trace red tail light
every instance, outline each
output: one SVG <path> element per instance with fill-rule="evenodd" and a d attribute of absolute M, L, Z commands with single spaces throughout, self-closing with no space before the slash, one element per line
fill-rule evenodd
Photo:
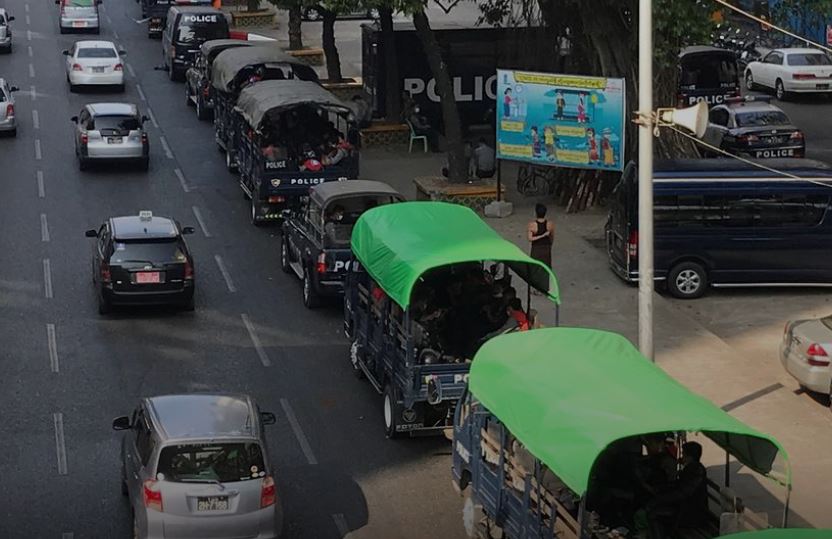
<path fill-rule="evenodd" d="M 100 266 L 100 278 L 103 283 L 111 283 L 111 274 L 109 264 L 102 262 Z"/>
<path fill-rule="evenodd" d="M 148 138 L 147 133 L 143 132 L 141 134 L 141 140 L 143 145 L 147 145 L 148 143 Z"/>
<path fill-rule="evenodd" d="M 630 234 L 628 239 L 627 250 L 627 254 L 629 258 L 636 258 L 638 254 L 638 230 L 633 230 Z"/>
<path fill-rule="evenodd" d="M 114 71 L 123 71 L 123 64 L 119 63 L 114 66 Z"/>
<path fill-rule="evenodd" d="M 816 78 L 815 74 L 809 73 L 796 73 L 794 74 L 793 75 L 793 79 L 798 80 L 807 80 L 814 79 Z"/>
<path fill-rule="evenodd" d="M 268 202 L 272 204 L 279 203 L 281 203 L 285 201 L 285 197 L 283 196 L 269 196 L 268 198 Z"/>
<path fill-rule="evenodd" d="M 813 343 L 809 345 L 807 350 L 808 364 L 812 366 L 827 366 L 830 364 L 830 360 L 826 351 L 820 344 Z"/>
<path fill-rule="evenodd" d="M 741 135 L 736 138 L 740 142 L 744 142 L 750 144 L 759 141 L 759 137 L 755 135 L 751 134 L 747 135 Z"/>
<path fill-rule="evenodd" d="M 82 145 L 87 145 L 88 141 L 88 136 L 86 133 L 82 133 L 80 136 L 80 140 Z"/>
<path fill-rule="evenodd" d="M 153 509 L 160 512 L 163 512 L 163 508 L 162 495 L 160 491 L 155 489 L 157 488 L 157 481 L 153 480 L 146 480 L 143 484 L 143 502 L 145 507 L 149 509 Z"/>
<path fill-rule="evenodd" d="M 326 271 L 326 262 L 325 253 L 320 253 L 317 259 L 316 269 L 317 273 L 325 273 Z"/>
<path fill-rule="evenodd" d="M 6 107 L 6 117 L 9 118 L 13 117 L 15 114 L 14 104 L 8 103 Z"/>
<path fill-rule="evenodd" d="M 74 65 L 73 63 L 72 70 L 75 71 L 83 71 L 83 67 L 79 64 L 75 63 Z"/>
<path fill-rule="evenodd" d="M 801 131 L 795 131 L 790 135 L 790 139 L 795 140 L 801 140 L 805 137 Z"/>
<path fill-rule="evenodd" d="M 192 280 L 194 277 L 193 267 L 189 260 L 185 262 L 184 273 L 184 278 L 190 280 Z"/>
<path fill-rule="evenodd" d="M 261 509 L 274 505 L 276 501 L 276 489 L 274 481 L 271 476 L 266 476 L 263 480 L 261 491 L 260 505 Z"/>

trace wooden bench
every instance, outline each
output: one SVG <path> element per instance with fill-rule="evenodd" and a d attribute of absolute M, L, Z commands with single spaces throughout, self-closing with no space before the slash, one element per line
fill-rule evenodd
<path fill-rule="evenodd" d="M 481 180 L 477 179 L 465 184 L 450 183 L 446 178 L 431 176 L 429 177 L 418 177 L 413 180 L 417 191 L 416 196 L 417 200 L 443 201 L 459 204 L 481 212 L 487 204 L 497 200 L 497 189 L 496 180 L 491 179 Z M 505 186 L 501 186 L 501 199 L 505 200 Z"/>
<path fill-rule="evenodd" d="M 407 145 L 410 133 L 409 127 L 405 124 L 381 122 L 373 122 L 370 126 L 360 130 L 361 143 L 362 147 L 375 147 L 397 145 Z"/>
<path fill-rule="evenodd" d="M 338 82 L 333 82 L 323 81 L 322 86 L 344 102 L 348 102 L 352 100 L 354 96 L 361 95 L 363 94 L 363 80 L 359 77 L 353 77 L 353 78 Z"/>
<path fill-rule="evenodd" d="M 270 27 L 274 24 L 275 12 L 269 8 L 264 10 L 250 11 L 232 11 L 231 14 L 233 26 L 240 28 L 265 27 Z"/>
<path fill-rule="evenodd" d="M 304 63 L 311 66 L 319 66 L 324 65 L 324 53 L 322 48 L 313 47 L 311 48 L 307 48 L 296 50 L 286 50 L 287 53 Z"/>

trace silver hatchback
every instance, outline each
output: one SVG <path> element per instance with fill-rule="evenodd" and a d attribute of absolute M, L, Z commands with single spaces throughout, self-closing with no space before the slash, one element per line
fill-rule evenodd
<path fill-rule="evenodd" d="M 143 399 L 130 417 L 124 416 L 113 420 L 113 429 L 127 431 L 122 441 L 122 492 L 129 497 L 133 515 L 133 537 L 145 539 L 181 538 L 186 539 L 273 539 L 280 536 L 283 515 L 277 498 L 276 487 L 268 457 L 263 427 L 275 422 L 274 414 L 262 412 L 249 396 L 241 395 L 189 394 L 164 396 Z"/>
<path fill-rule="evenodd" d="M 117 103 L 93 103 L 85 106 L 77 116 L 73 116 L 71 120 L 75 126 L 74 135 L 75 152 L 79 162 L 79 170 L 86 170 L 93 161 L 118 161 L 127 160 L 137 162 L 142 170 L 147 170 L 149 163 L 149 140 L 142 126 L 148 117 L 139 114 L 138 108 L 135 104 Z"/>
<path fill-rule="evenodd" d="M 62 34 L 72 31 L 91 31 L 96 34 L 100 33 L 100 28 L 99 5 L 102 0 L 54 0 L 60 6 L 59 21 L 59 25 L 60 33 Z"/>
<path fill-rule="evenodd" d="M 19 89 L 15 86 L 10 86 L 4 79 L 0 78 L 0 134 L 4 134 L 12 137 L 16 136 L 17 130 L 17 124 L 15 112 L 15 103 L 13 95 Z"/>

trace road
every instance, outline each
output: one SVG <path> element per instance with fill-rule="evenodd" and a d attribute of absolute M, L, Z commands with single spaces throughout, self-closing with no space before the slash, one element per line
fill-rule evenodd
<path fill-rule="evenodd" d="M 142 396 L 197 391 L 246 392 L 278 417 L 268 434 L 281 499 L 286 515 L 285 537 L 350 537 L 461 538 L 461 502 L 449 485 L 449 444 L 443 437 L 388 441 L 383 434 L 380 397 L 351 374 L 338 305 L 310 312 L 302 307 L 300 284 L 279 271 L 276 228 L 253 228 L 248 222 L 248 206 L 214 144 L 211 124 L 198 122 L 185 103 L 184 89 L 153 68 L 160 62 L 160 42 L 147 39 L 136 4 L 122 0 L 104 0 L 101 39 L 112 39 L 126 51 L 127 92 L 122 95 L 70 94 L 64 79 L 62 50 L 81 37 L 58 34 L 56 5 L 47 1 L 5 0 L 0 4 L 15 15 L 15 53 L 0 57 L 0 75 L 22 88 L 17 98 L 18 138 L 0 140 L 0 253 L 0 354 L 2 427 L 0 469 L 0 538 L 126 538 L 130 532 L 130 508 L 119 492 L 119 434 L 110 429 L 113 417 L 130 413 Z M 83 234 L 111 215 L 136 214 L 145 208 L 198 228 L 188 240 L 196 259 L 197 287 L 196 313 L 134 309 L 103 318 L 97 314 L 90 270 L 91 243 Z M 74 156 L 69 119 L 87 102 L 134 101 L 150 117 L 151 166 L 147 173 L 116 167 L 80 173 Z"/>

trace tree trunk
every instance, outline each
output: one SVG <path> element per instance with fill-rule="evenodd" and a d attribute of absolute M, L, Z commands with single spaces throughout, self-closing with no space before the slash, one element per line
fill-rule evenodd
<path fill-rule="evenodd" d="M 289 46 L 289 50 L 299 50 L 303 48 L 302 33 L 301 27 L 302 21 L 302 14 L 300 1 L 294 1 L 290 6 L 288 11 L 289 17 L 288 26 Z"/>
<path fill-rule="evenodd" d="M 414 25 L 421 42 L 434 78 L 436 82 L 436 89 L 440 98 L 445 134 L 448 146 L 448 178 L 450 182 L 465 182 L 468 178 L 468 164 L 465 160 L 461 121 L 454 95 L 452 82 L 448 67 L 443 59 L 441 50 L 424 11 L 420 10 L 413 14 Z"/>
<path fill-rule="evenodd" d="M 399 74 L 395 42 L 395 35 L 393 25 L 393 10 L 388 7 L 379 8 L 379 17 L 381 29 L 381 40 L 384 53 L 383 63 L 385 67 L 385 116 L 388 122 L 399 122 L 401 115 L 401 102 Z"/>
<path fill-rule="evenodd" d="M 329 82 L 338 82 L 342 81 L 341 63 L 339 54 L 335 39 L 334 27 L 337 16 L 337 12 L 327 9 L 319 8 L 322 18 L 322 46 L 326 59 L 326 65 Z"/>

